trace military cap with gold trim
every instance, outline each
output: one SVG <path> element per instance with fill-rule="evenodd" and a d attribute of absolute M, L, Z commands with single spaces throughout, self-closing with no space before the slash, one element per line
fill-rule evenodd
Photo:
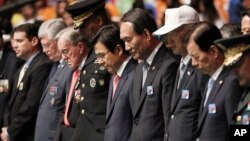
<path fill-rule="evenodd" d="M 214 41 L 214 44 L 220 48 L 224 51 L 225 58 L 224 63 L 225 66 L 229 66 L 233 65 L 239 61 L 242 56 L 244 52 L 250 49 L 250 35 L 239 35 L 241 36 L 236 36 L 234 37 L 221 39 Z"/>
<path fill-rule="evenodd" d="M 80 27 L 84 21 L 85 20 L 89 17 L 98 9 L 104 7 L 105 3 L 105 0 L 79 0 L 73 3 L 73 4 L 66 7 L 65 10 L 66 11 L 70 13 L 73 19 L 74 25 L 74 29 L 76 29 L 80 28 Z"/>

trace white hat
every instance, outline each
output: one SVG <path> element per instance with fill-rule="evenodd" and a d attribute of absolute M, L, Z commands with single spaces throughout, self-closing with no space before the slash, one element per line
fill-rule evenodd
<path fill-rule="evenodd" d="M 195 23 L 200 22 L 199 16 L 197 12 L 191 7 L 186 5 L 183 5 L 178 8 L 174 8 L 166 9 L 165 12 L 165 22 L 164 26 L 163 26 L 154 32 L 153 35 L 162 35 L 167 33 L 179 27 L 184 24 Z"/>

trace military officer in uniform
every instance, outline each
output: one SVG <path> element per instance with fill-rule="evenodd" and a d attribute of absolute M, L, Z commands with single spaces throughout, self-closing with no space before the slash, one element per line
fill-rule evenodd
<path fill-rule="evenodd" d="M 236 124 L 243 125 L 250 125 L 250 73 L 249 75 L 250 69 L 250 35 L 240 35 L 242 36 L 238 36 L 224 39 L 218 40 L 214 43 L 226 50 L 224 53 L 225 55 L 225 59 L 224 63 L 226 66 L 233 67 L 234 69 L 240 85 L 245 87 L 245 90 L 238 105 L 235 117 L 236 123 Z"/>
<path fill-rule="evenodd" d="M 81 114 L 77 123 L 76 129 L 72 140 L 75 141 L 85 140 L 86 141 L 103 141 L 104 137 L 106 110 L 108 94 L 110 75 L 98 62 L 97 56 L 91 47 L 84 65 L 81 70 L 80 79 L 81 95 L 79 103 L 80 104 Z M 105 4 L 105 0 L 86 0 L 84 1 L 78 2 L 65 8 L 72 16 L 74 21 L 74 28 L 79 29 L 81 34 L 88 38 L 90 42 L 94 36 L 101 27 L 109 23 L 110 21 L 104 8 Z"/>

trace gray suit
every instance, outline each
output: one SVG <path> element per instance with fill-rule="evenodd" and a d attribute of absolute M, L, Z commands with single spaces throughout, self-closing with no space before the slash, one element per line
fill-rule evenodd
<path fill-rule="evenodd" d="M 120 80 L 114 95 L 113 99 L 112 100 L 113 88 L 113 81 L 112 81 L 114 76 L 112 77 L 109 89 L 106 118 L 106 127 L 104 137 L 104 141 L 128 141 L 130 137 L 130 135 L 132 128 L 132 113 L 129 102 L 129 91 L 132 85 L 133 77 L 134 79 L 135 68 L 137 64 L 136 60 L 131 59 L 126 66 L 123 72 Z"/>
<path fill-rule="evenodd" d="M 191 59 L 188 63 L 187 67 L 183 76 L 183 79 L 181 80 L 179 88 L 177 88 L 178 75 L 176 82 L 175 87 L 172 98 L 171 105 L 171 118 L 169 123 L 168 136 L 168 141 L 194 141 L 197 137 L 198 118 L 199 110 L 202 99 L 202 95 L 201 93 L 203 84 L 206 82 L 207 78 L 199 71 L 192 66 L 192 64 Z"/>
<path fill-rule="evenodd" d="M 37 118 L 35 132 L 35 141 L 50 141 L 54 140 L 55 134 L 60 117 L 62 117 L 65 105 L 66 91 L 66 83 L 72 71 L 71 70 L 66 64 L 64 61 L 61 65 L 56 64 L 55 63 L 50 73 L 50 79 L 48 80 L 40 102 L 40 105 Z"/>

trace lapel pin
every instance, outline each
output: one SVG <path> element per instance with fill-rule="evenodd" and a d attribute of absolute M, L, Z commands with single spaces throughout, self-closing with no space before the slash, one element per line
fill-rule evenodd
<path fill-rule="evenodd" d="M 223 82 L 223 80 L 221 80 L 220 79 L 219 84 L 222 84 Z"/>
<path fill-rule="evenodd" d="M 191 73 L 189 70 L 187 73 L 190 77 Z"/>

